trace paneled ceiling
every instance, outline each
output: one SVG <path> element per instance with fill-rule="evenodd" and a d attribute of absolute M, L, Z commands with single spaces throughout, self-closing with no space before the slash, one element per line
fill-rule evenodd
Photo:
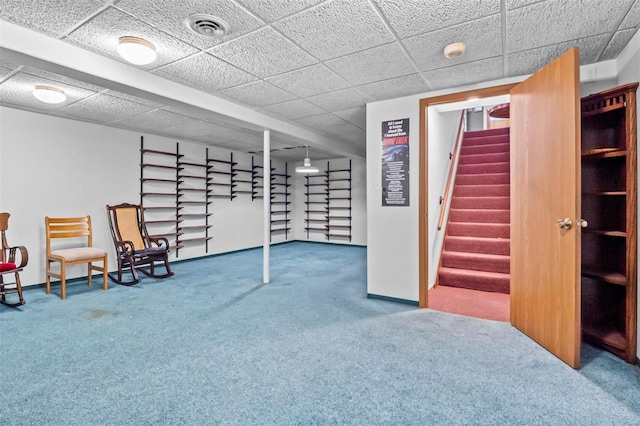
<path fill-rule="evenodd" d="M 0 25 L 11 23 L 119 62 L 126 62 L 115 52 L 119 36 L 138 36 L 155 44 L 159 58 L 151 64 L 137 67 L 148 73 L 230 101 L 270 117 L 322 135 L 364 155 L 365 135 L 365 103 L 532 73 L 573 45 L 580 46 L 582 65 L 615 58 L 635 34 L 640 23 L 640 0 L 304 0 L 277 1 L 273 0 L 0 0 Z M 58 73 L 0 58 L 0 105 L 245 151 L 260 151 L 263 134 L 253 125 L 227 120 L 219 114 L 158 101 L 152 97 L 110 89 Z M 231 30 L 219 38 L 199 35 L 186 28 L 185 19 L 195 13 L 209 14 L 224 20 Z M 300 160 L 304 139 L 278 134 L 273 143 L 275 156 Z M 63 104 L 49 105 L 37 101 L 30 92 L 35 84 L 50 84 L 62 88 L 69 98 Z M 467 43 L 467 53 L 450 60 L 442 56 L 445 45 L 459 41 Z M 327 158 L 335 153 L 318 143 L 310 144 L 312 157 Z"/>

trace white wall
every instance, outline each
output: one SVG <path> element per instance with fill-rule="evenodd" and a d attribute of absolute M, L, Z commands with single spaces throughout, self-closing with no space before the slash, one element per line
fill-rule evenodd
<path fill-rule="evenodd" d="M 419 167 L 419 100 L 420 96 L 411 96 L 367 105 L 367 223 L 367 240 L 368 244 L 367 257 L 367 290 L 369 294 L 412 301 L 418 301 L 418 281 L 419 277 L 418 242 L 419 193 L 418 189 Z M 409 118 L 409 148 L 410 152 L 409 175 L 409 206 L 382 206 L 382 122 Z"/>
<path fill-rule="evenodd" d="M 351 160 L 351 169 L 352 187 L 351 196 L 352 236 L 351 240 L 339 238 L 327 239 L 322 232 L 310 232 L 308 238 L 305 230 L 306 208 L 306 189 L 305 185 L 306 179 L 304 174 L 298 174 L 294 171 L 296 166 L 301 166 L 302 162 L 290 165 L 292 171 L 294 184 L 294 200 L 293 204 L 294 218 L 292 225 L 294 238 L 298 240 L 321 242 L 328 242 L 338 244 L 367 245 L 366 174 L 364 158 L 355 157 L 353 158 L 339 158 L 316 161 L 312 159 L 312 165 L 319 168 L 321 172 L 325 171 L 328 163 L 331 170 L 335 170 L 348 168 Z M 318 183 L 324 181 L 322 177 L 311 178 L 311 182 Z M 345 192 L 339 193 L 335 196 L 346 196 Z M 347 205 L 346 201 L 334 205 Z M 331 186 L 337 187 L 345 184 L 336 184 Z M 332 223 L 341 224 L 342 220 Z M 345 211 L 338 213 L 347 215 Z M 347 175 L 342 173 L 341 177 Z M 324 226 L 319 224 L 315 225 Z"/>
<path fill-rule="evenodd" d="M 460 117 L 463 111 L 439 112 L 433 107 L 429 107 L 428 116 L 429 120 L 428 127 L 428 180 L 429 184 L 428 231 L 429 238 L 428 255 L 429 260 L 428 283 L 430 289 L 435 283 L 446 226 L 446 216 L 441 230 L 437 229 L 439 217 L 441 211 L 440 196 L 444 196 L 450 165 L 449 154 L 453 152 L 456 140 Z M 452 194 L 450 192 L 447 204 L 447 216 Z"/>
<path fill-rule="evenodd" d="M 620 56 L 621 60 L 618 62 L 619 66 L 618 83 L 620 85 L 640 81 L 640 31 L 633 38 L 627 47 Z M 638 339 L 638 344 L 637 353 L 640 358 L 640 339 Z M 636 329 L 640 330 L 640 315 L 638 315 L 638 328 Z M 640 308 L 640 292 L 638 292 L 638 305 Z M 638 114 L 638 128 L 640 128 L 640 114 Z M 639 188 L 640 186 L 640 174 L 639 176 Z M 640 287 L 640 282 L 638 284 Z"/>
<path fill-rule="evenodd" d="M 114 251 L 108 227 L 105 205 L 125 202 L 138 203 L 140 199 L 140 137 L 139 133 L 13 109 L 0 107 L 0 208 L 11 213 L 8 235 L 10 245 L 25 245 L 29 252 L 29 264 L 21 276 L 24 285 L 44 283 L 45 259 L 44 217 L 91 215 L 94 229 L 94 246 L 105 248 L 110 254 L 110 270 L 115 270 Z M 213 239 L 209 244 L 209 254 L 218 253 L 262 245 L 262 200 L 252 202 L 249 194 L 241 194 L 234 201 L 215 199 L 212 205 Z M 145 134 L 145 148 L 175 152 L 176 140 Z M 203 161 L 205 157 L 205 146 L 181 141 L 179 150 L 185 154 L 184 160 Z M 180 249 L 179 259 L 206 255 L 203 243 Z M 235 152 L 234 159 L 242 167 L 250 167 L 252 156 Z M 215 158 L 229 159 L 229 150 L 211 147 L 209 156 Z M 70 277 L 83 276 L 86 268 L 79 266 L 71 270 Z M 274 159 L 274 166 L 280 168 L 284 166 L 283 162 Z"/>

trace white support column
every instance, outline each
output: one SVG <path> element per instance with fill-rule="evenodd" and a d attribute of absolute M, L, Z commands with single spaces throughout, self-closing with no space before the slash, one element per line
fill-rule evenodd
<path fill-rule="evenodd" d="M 264 153 L 263 158 L 263 203 L 264 215 L 263 213 L 264 227 L 263 256 L 263 283 L 266 284 L 270 281 L 269 271 L 270 248 L 270 238 L 271 234 L 270 230 L 271 220 L 271 189 L 270 184 L 271 180 L 270 131 L 265 129 L 264 134 L 264 145 L 263 149 Z"/>

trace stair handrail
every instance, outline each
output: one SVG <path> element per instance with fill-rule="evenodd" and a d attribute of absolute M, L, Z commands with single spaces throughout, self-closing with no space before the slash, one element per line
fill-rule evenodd
<path fill-rule="evenodd" d="M 463 131 L 463 127 L 465 115 L 464 110 L 461 116 L 456 137 L 456 141 L 453 152 L 449 154 L 451 162 L 448 175 L 444 196 L 440 196 L 440 202 L 442 206 L 438 222 L 437 230 L 441 230 L 442 229 L 446 208 L 449 197 L 450 188 L 453 176 L 455 161 L 457 157 L 458 149 L 464 133 Z"/>

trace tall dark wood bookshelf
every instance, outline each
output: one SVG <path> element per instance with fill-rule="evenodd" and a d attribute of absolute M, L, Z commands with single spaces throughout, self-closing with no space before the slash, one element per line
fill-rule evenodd
<path fill-rule="evenodd" d="M 581 100 L 582 112 L 582 217 L 588 222 L 588 226 L 582 229 L 581 241 L 582 255 L 582 333 L 585 341 L 603 348 L 631 363 L 636 363 L 637 341 L 637 163 L 636 134 L 637 130 L 636 93 L 638 83 L 622 86 L 585 97 Z"/>

